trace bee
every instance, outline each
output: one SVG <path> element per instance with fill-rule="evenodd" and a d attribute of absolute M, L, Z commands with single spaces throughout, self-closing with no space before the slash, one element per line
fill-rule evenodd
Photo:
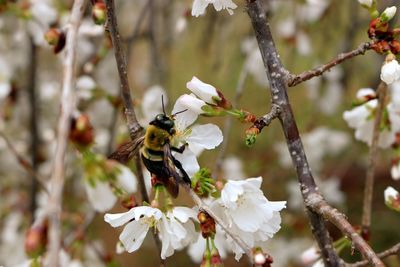
<path fill-rule="evenodd" d="M 169 116 L 166 115 L 163 102 L 162 100 L 163 114 L 158 114 L 149 124 L 143 137 L 126 144 L 108 157 L 117 160 L 126 163 L 138 150 L 142 161 L 145 166 L 152 175 L 156 176 L 157 180 L 164 185 L 172 197 L 176 198 L 179 192 L 179 183 L 187 183 L 190 185 L 191 181 L 188 175 L 179 161 L 172 155 L 172 151 L 183 153 L 185 146 L 175 147 L 171 144 L 176 132 L 174 119 L 176 115 L 186 111 L 185 109 Z"/>

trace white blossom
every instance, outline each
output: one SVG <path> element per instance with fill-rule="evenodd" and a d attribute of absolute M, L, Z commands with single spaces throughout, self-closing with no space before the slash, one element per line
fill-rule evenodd
<path fill-rule="evenodd" d="M 246 56 L 244 66 L 245 70 L 248 74 L 252 75 L 256 83 L 262 87 L 269 87 L 269 82 L 266 76 L 265 68 L 263 62 L 259 48 L 255 38 L 247 38 L 242 41 L 241 47 L 243 52 Z"/>
<path fill-rule="evenodd" d="M 191 15 L 197 17 L 204 14 L 206 9 L 209 4 L 213 5 L 216 11 L 221 11 L 222 9 L 226 9 L 231 16 L 233 13 L 233 9 L 234 9 L 238 6 L 231 0 L 194 0 L 193 3 Z"/>
<path fill-rule="evenodd" d="M 96 88 L 96 83 L 93 78 L 87 75 L 82 75 L 77 79 L 76 84 L 77 93 L 79 98 L 86 100 L 90 99 L 92 96 L 92 90 Z"/>
<path fill-rule="evenodd" d="M 381 73 L 380 77 L 382 81 L 383 81 L 387 84 L 390 84 L 394 82 L 400 78 L 400 66 L 397 60 L 393 59 L 393 60 L 384 63 L 381 69 Z"/>
<path fill-rule="evenodd" d="M 314 246 L 312 246 L 306 250 L 300 255 L 301 263 L 307 266 L 311 264 L 316 262 L 321 256 L 318 248 Z"/>
<path fill-rule="evenodd" d="M 314 22 L 321 18 L 324 13 L 329 6 L 330 4 L 330 0 L 306 0 L 305 4 L 302 5 L 298 10 L 298 18 L 302 18 L 306 21 L 310 22 Z"/>
<path fill-rule="evenodd" d="M 239 181 L 228 181 L 225 185 L 221 192 L 221 198 L 215 201 L 212 205 L 212 209 L 227 222 L 230 229 L 241 236 L 246 243 L 251 247 L 266 241 L 274 235 L 280 228 L 281 218 L 279 213 L 286 205 L 286 201 L 269 201 L 264 195 L 260 188 L 261 187 L 262 177 L 258 177 Z M 232 245 L 232 249 L 235 254 L 236 260 L 239 260 L 244 252 L 228 235 L 227 239 Z"/>
<path fill-rule="evenodd" d="M 371 8 L 374 1 L 375 0 L 358 0 L 359 3 L 363 6 L 368 7 L 366 8 Z"/>
<path fill-rule="evenodd" d="M 161 210 L 147 206 L 141 206 L 139 207 L 135 207 L 124 213 L 112 214 L 105 214 L 104 220 L 113 227 L 118 227 L 126 224 L 119 238 L 127 252 L 133 252 L 139 249 L 143 242 L 150 228 L 155 228 L 162 242 L 161 255 L 162 260 L 172 255 L 176 249 L 180 249 L 187 245 L 194 240 L 194 225 L 191 220 L 196 219 L 196 214 L 192 209 L 181 207 L 176 207 L 165 215 Z"/>
<path fill-rule="evenodd" d="M 228 180 L 240 180 L 244 178 L 242 177 L 245 177 L 243 170 L 243 165 L 242 161 L 238 158 L 234 156 L 230 156 L 226 158 L 225 158 L 222 164 L 222 169 L 224 173 L 224 178 Z"/>
<path fill-rule="evenodd" d="M 373 133 L 374 121 L 374 116 L 378 101 L 377 99 L 373 99 L 361 105 L 356 107 L 349 111 L 344 111 L 343 117 L 351 128 L 355 129 L 355 138 L 368 144 L 371 145 Z M 400 130 L 400 113 L 398 108 L 395 103 L 388 103 L 387 108 L 390 125 L 381 130 L 378 142 L 378 145 L 383 148 L 387 148 L 395 141 L 395 137 L 396 133 Z"/>

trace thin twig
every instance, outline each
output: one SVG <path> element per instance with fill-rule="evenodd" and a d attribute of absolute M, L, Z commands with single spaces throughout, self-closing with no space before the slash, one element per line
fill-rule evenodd
<path fill-rule="evenodd" d="M 110 33 L 114 50 L 120 80 L 122 100 L 124 104 L 127 123 L 130 135 L 132 139 L 135 139 L 142 130 L 142 128 L 138 122 L 136 115 L 134 111 L 133 106 L 129 84 L 127 74 L 127 64 L 125 56 L 123 49 L 121 45 L 120 35 L 118 29 L 117 19 L 115 13 L 114 4 L 114 0 L 106 0 L 107 16 L 107 23 Z"/>
<path fill-rule="evenodd" d="M 37 180 L 46 193 L 49 193 L 48 189 L 46 185 L 46 181 L 47 179 L 39 174 L 33 167 L 29 161 L 27 160 L 21 155 L 19 153 L 15 148 L 12 143 L 4 133 L 0 131 L 0 135 L 5 141 L 8 148 L 16 158 L 18 162 L 27 173 L 32 177 Z"/>
<path fill-rule="evenodd" d="M 324 200 L 320 194 L 312 193 L 314 194 L 310 194 L 306 200 L 307 205 L 311 207 L 314 211 L 321 215 L 326 219 L 334 224 L 345 235 L 351 240 L 355 248 L 360 251 L 364 258 L 370 263 L 374 266 L 384 267 L 385 266 L 368 244 L 354 229 L 352 225 L 348 222 L 344 214 L 340 212 L 336 209 L 332 207 Z"/>
<path fill-rule="evenodd" d="M 30 146 L 32 170 L 37 174 L 38 164 L 38 153 L 39 145 L 38 120 L 38 103 L 36 88 L 37 62 L 37 48 L 33 41 L 32 36 L 29 41 L 30 43 L 30 48 L 29 55 L 30 59 L 29 74 L 29 84 L 28 82 L 29 90 L 30 114 L 30 122 L 31 144 Z M 34 217 L 34 213 L 36 209 L 36 196 L 38 188 L 38 183 L 36 179 L 32 179 L 30 191 L 30 211 L 32 215 L 31 219 L 33 223 Z"/>
<path fill-rule="evenodd" d="M 340 54 L 329 62 L 325 64 L 308 71 L 306 71 L 298 75 L 289 74 L 287 84 L 290 88 L 291 87 L 295 86 L 316 76 L 319 76 L 325 72 L 329 70 L 335 66 L 347 60 L 359 55 L 362 55 L 371 48 L 374 42 L 370 41 L 371 42 L 366 42 L 361 44 L 355 49 L 349 52 Z"/>
<path fill-rule="evenodd" d="M 364 190 L 363 208 L 362 219 L 362 234 L 365 239 L 369 241 L 371 219 L 372 205 L 373 195 L 374 179 L 375 165 L 378 152 L 378 147 L 380 131 L 380 127 L 382 119 L 385 106 L 387 91 L 387 85 L 383 82 L 381 82 L 378 87 L 377 91 L 378 99 L 378 104 L 375 113 L 375 117 L 374 124 L 373 133 L 370 150 L 369 151 L 369 157 Z"/>
<path fill-rule="evenodd" d="M 204 202 L 187 184 L 183 184 L 184 187 L 195 203 L 201 210 L 203 210 L 209 214 L 221 227 L 244 251 L 248 257 L 251 262 L 253 262 L 253 255 L 252 248 L 251 248 L 245 243 L 241 237 L 232 231 L 230 231 L 227 225 L 219 216 L 214 213 L 210 207 L 206 204 Z"/>
<path fill-rule="evenodd" d="M 362 238 L 353 231 L 348 229 L 350 225 L 343 214 L 332 208 L 324 201 L 317 187 L 309 166 L 298 130 L 297 125 L 287 94 L 287 82 L 285 79 L 287 72 L 283 67 L 276 49 L 266 16 L 259 1 L 255 0 L 247 0 L 247 10 L 253 26 L 271 88 L 271 93 L 272 103 L 280 106 L 281 110 L 279 116 L 293 164 L 296 169 L 301 191 L 307 210 L 311 225 L 312 231 L 321 251 L 325 266 L 343 266 L 344 262 L 339 257 L 333 247 L 332 242 L 324 221 L 324 217 L 330 219 L 341 230 L 350 237 L 363 256 L 376 266 L 385 266 Z M 332 210 L 333 214 L 326 214 L 326 210 Z"/>
<path fill-rule="evenodd" d="M 280 106 L 276 104 L 272 104 L 271 109 L 268 113 L 263 116 L 255 121 L 252 127 L 258 129 L 259 132 L 261 132 L 263 128 L 269 126 L 272 121 L 280 115 L 281 110 Z"/>
<path fill-rule="evenodd" d="M 393 255 L 400 255 L 400 242 L 392 247 L 382 252 L 377 254 L 378 257 L 382 259 L 386 258 Z M 361 267 L 366 266 L 370 263 L 369 262 L 365 260 L 363 261 L 358 262 L 351 264 L 346 264 L 346 267 Z"/>
<path fill-rule="evenodd" d="M 75 94 L 74 90 L 76 77 L 76 50 L 79 26 L 85 9 L 86 0 L 75 0 L 72 8 L 66 40 L 65 55 L 63 62 L 63 85 L 61 103 L 61 113 L 59 118 L 58 127 L 57 145 L 54 159 L 53 172 L 51 179 L 51 190 L 49 200 L 49 207 L 48 211 L 49 219 L 49 266 L 60 267 L 59 254 L 61 246 L 61 221 L 62 199 L 65 171 L 64 161 L 68 142 L 68 138 L 70 126 L 70 118 L 75 105 Z"/>
<path fill-rule="evenodd" d="M 231 116 L 227 116 L 224 123 L 224 128 L 223 133 L 224 139 L 220 149 L 217 157 L 216 162 L 213 173 L 213 177 L 219 177 L 221 170 L 226 151 L 228 146 L 229 140 L 229 135 L 232 127 L 233 117 Z M 234 107 L 237 107 L 242 94 L 245 81 L 248 75 L 248 72 L 246 66 L 246 61 L 245 61 L 242 67 L 236 87 L 235 96 L 233 101 L 232 104 Z"/>

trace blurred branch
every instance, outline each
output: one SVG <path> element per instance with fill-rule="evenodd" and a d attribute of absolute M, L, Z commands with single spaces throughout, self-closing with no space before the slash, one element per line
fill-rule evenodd
<path fill-rule="evenodd" d="M 38 164 L 38 153 L 39 145 L 38 120 L 38 108 L 36 86 L 37 64 L 37 48 L 31 36 L 29 40 L 30 44 L 30 48 L 29 55 L 30 59 L 29 72 L 28 90 L 30 107 L 30 126 L 31 144 L 30 146 L 32 170 L 37 174 Z M 33 221 L 34 216 L 33 215 L 36 209 L 36 195 L 38 188 L 37 178 L 32 180 L 30 191 L 30 210 L 32 215 L 31 220 Z"/>
<path fill-rule="evenodd" d="M 61 246 L 61 220 L 62 198 L 65 176 L 65 170 L 64 161 L 68 142 L 68 138 L 70 127 L 70 118 L 75 106 L 75 96 L 74 91 L 76 76 L 76 60 L 78 32 L 81 20 L 85 9 L 86 0 L 75 0 L 71 11 L 66 40 L 65 53 L 63 60 L 63 79 L 61 103 L 61 111 L 58 123 L 58 132 L 55 156 L 54 157 L 53 174 L 50 181 L 51 185 L 51 190 L 50 194 L 48 211 L 49 219 L 49 266 L 60 267 L 59 254 Z"/>
<path fill-rule="evenodd" d="M 380 131 L 380 127 L 383 115 L 385 109 L 385 105 L 387 93 L 387 85 L 383 82 L 381 82 L 378 87 L 377 91 L 378 99 L 378 104 L 375 113 L 375 118 L 374 123 L 373 134 L 370 148 L 369 153 L 368 165 L 367 169 L 365 186 L 364 191 L 363 207 L 362 220 L 362 234 L 365 239 L 369 241 L 369 236 L 370 232 L 369 230 L 371 222 L 372 203 L 373 197 L 374 176 L 376 159 L 377 157 L 378 147 Z"/>
<path fill-rule="evenodd" d="M 29 162 L 28 160 L 24 159 L 22 155 L 20 155 L 11 142 L 8 138 L 4 133 L 0 131 L 0 135 L 5 141 L 8 148 L 16 158 L 19 164 L 24 168 L 27 173 L 31 175 L 34 179 L 36 179 L 45 191 L 46 193 L 50 193 L 49 192 L 46 186 L 46 178 L 38 174 L 37 172 Z"/>
<path fill-rule="evenodd" d="M 292 109 L 287 94 L 287 82 L 285 78 L 287 74 L 279 58 L 265 13 L 263 10 L 260 2 L 256 0 L 247 0 L 247 11 L 252 23 L 270 84 L 272 104 L 278 105 L 281 110 L 279 117 L 286 138 L 287 146 L 297 173 L 301 191 L 310 221 L 312 231 L 320 248 L 322 257 L 326 266 L 343 266 L 343 260 L 340 259 L 333 247 L 331 238 L 325 224 L 324 218 L 331 220 L 341 231 L 348 235 L 365 258 L 375 266 L 384 266 L 383 264 L 369 246 L 352 228 L 345 218 L 345 215 L 329 206 L 324 200 L 317 187 L 308 163 Z"/>
<path fill-rule="evenodd" d="M 400 255 L 400 242 L 392 247 L 382 252 L 377 254 L 378 257 L 382 259 L 383 259 L 392 255 Z M 351 264 L 346 264 L 346 267 L 359 267 L 368 266 L 369 262 L 366 260 L 358 262 Z"/>
<path fill-rule="evenodd" d="M 295 86 L 303 82 L 311 79 L 316 76 L 320 76 L 321 75 L 335 66 L 347 60 L 359 55 L 362 55 L 371 48 L 374 42 L 370 41 L 371 42 L 366 42 L 361 44 L 355 49 L 349 52 L 340 54 L 329 62 L 325 64 L 308 71 L 302 73 L 297 75 L 289 74 L 287 84 L 290 88 L 291 87 Z"/>

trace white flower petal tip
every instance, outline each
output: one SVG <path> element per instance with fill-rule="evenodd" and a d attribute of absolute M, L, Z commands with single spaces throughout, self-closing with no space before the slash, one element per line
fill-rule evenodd
<path fill-rule="evenodd" d="M 190 81 L 186 84 L 187 88 L 193 92 L 194 94 L 207 103 L 212 104 L 217 104 L 215 100 L 219 100 L 220 98 L 217 91 L 215 87 L 209 84 L 203 82 L 196 77 L 194 75 L 191 81 Z"/>
<path fill-rule="evenodd" d="M 356 98 L 359 100 L 364 102 L 370 100 L 374 98 L 376 98 L 376 93 L 373 89 L 369 88 L 363 88 L 359 89 L 356 95 Z"/>
<path fill-rule="evenodd" d="M 385 62 L 382 67 L 381 69 L 381 73 L 380 77 L 382 81 L 389 85 L 396 81 L 400 78 L 400 66 L 397 60 L 395 59 L 393 59 L 393 60 Z"/>
<path fill-rule="evenodd" d="M 392 6 L 387 8 L 386 8 L 383 13 L 382 13 L 380 17 L 382 22 L 386 22 L 392 19 L 395 15 L 397 10 L 396 6 Z"/>
<path fill-rule="evenodd" d="M 191 15 L 197 17 L 204 14 L 208 5 L 212 3 L 216 11 L 221 11 L 222 9 L 226 9 L 231 16 L 233 13 L 233 9 L 234 9 L 238 6 L 231 0 L 194 0 L 193 3 Z"/>
<path fill-rule="evenodd" d="M 397 180 L 395 181 L 400 180 L 400 164 L 398 163 L 396 164 L 394 164 L 391 169 L 391 173 L 392 179 Z"/>
<path fill-rule="evenodd" d="M 371 8 L 373 4 L 374 1 L 372 0 L 358 0 L 359 3 L 363 6 L 367 8 Z"/>

